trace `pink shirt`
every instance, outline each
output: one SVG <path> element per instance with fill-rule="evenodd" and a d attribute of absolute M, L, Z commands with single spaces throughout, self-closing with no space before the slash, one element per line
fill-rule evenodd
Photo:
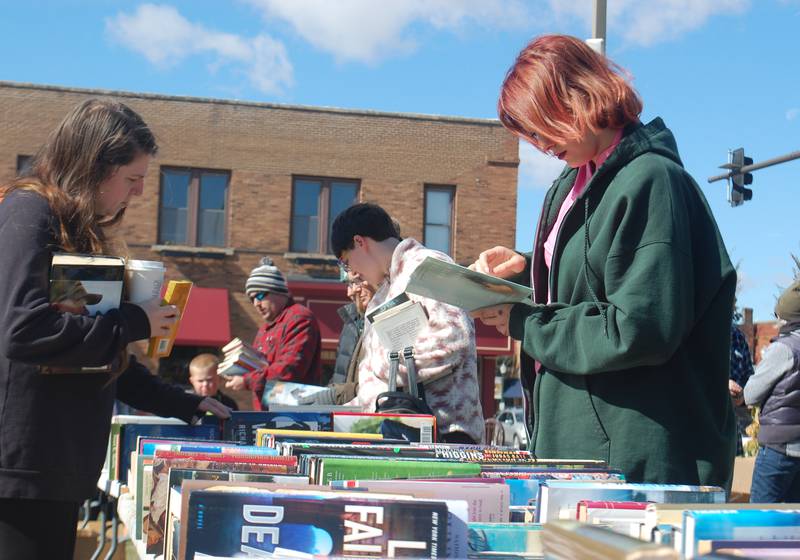
<path fill-rule="evenodd" d="M 561 225 L 566 215 L 585 188 L 598 168 L 602 165 L 611 154 L 620 142 L 622 137 L 622 129 L 619 129 L 616 134 L 610 146 L 590 161 L 580 167 L 573 186 L 561 206 L 555 223 L 543 245 L 546 266 L 550 269 L 557 236 L 559 232 Z M 548 303 L 551 301 L 548 285 Z"/>

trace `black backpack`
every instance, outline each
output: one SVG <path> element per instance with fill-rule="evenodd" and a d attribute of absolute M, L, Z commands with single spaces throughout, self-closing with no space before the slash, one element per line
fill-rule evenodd
<path fill-rule="evenodd" d="M 434 415 L 425 398 L 423 384 L 417 382 L 416 368 L 413 355 L 413 348 L 409 347 L 403 351 L 403 356 L 407 370 L 408 380 L 408 392 L 397 390 L 397 377 L 399 372 L 400 352 L 390 352 L 389 357 L 390 361 L 389 384 L 389 391 L 381 393 L 377 396 L 375 412 L 380 413 L 421 414 Z"/>

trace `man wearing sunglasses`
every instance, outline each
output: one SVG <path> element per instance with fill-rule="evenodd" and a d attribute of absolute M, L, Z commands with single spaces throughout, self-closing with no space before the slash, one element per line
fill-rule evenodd
<path fill-rule="evenodd" d="M 321 341 L 319 325 L 312 312 L 306 307 L 295 302 L 289 292 L 284 276 L 269 258 L 265 256 L 251 272 L 245 287 L 246 294 L 264 321 L 254 339 L 252 346 L 266 356 L 268 364 L 266 368 L 249 374 L 228 378 L 226 388 L 234 390 L 252 390 L 254 410 L 263 409 L 261 401 L 267 379 L 317 385 L 321 380 Z"/>

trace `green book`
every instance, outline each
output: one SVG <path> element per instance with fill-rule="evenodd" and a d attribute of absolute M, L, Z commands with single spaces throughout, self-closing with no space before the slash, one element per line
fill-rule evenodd
<path fill-rule="evenodd" d="M 434 461 L 419 461 L 365 460 L 361 458 L 335 457 L 326 457 L 319 460 L 317 476 L 317 483 L 327 485 L 334 480 L 357 480 L 405 479 L 411 478 L 480 477 L 481 464 L 473 463 Z"/>

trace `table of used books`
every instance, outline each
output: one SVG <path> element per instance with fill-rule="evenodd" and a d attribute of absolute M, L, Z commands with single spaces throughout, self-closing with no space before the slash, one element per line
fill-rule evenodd
<path fill-rule="evenodd" d="M 426 415 L 368 414 L 338 407 L 282 407 L 265 412 L 234 412 L 229 420 L 220 420 L 210 416 L 192 427 L 177 420 L 148 416 L 114 416 L 101 486 L 110 509 L 101 524 L 111 523 L 113 540 L 120 521 L 141 559 L 187 560 L 232 557 L 503 558 L 613 559 L 758 557 L 763 558 L 800 558 L 800 504 L 728 504 L 723 488 L 704 486 L 639 484 L 626 482 L 623 473 L 598 460 L 547 460 L 513 448 L 435 443 L 435 417 Z"/>

